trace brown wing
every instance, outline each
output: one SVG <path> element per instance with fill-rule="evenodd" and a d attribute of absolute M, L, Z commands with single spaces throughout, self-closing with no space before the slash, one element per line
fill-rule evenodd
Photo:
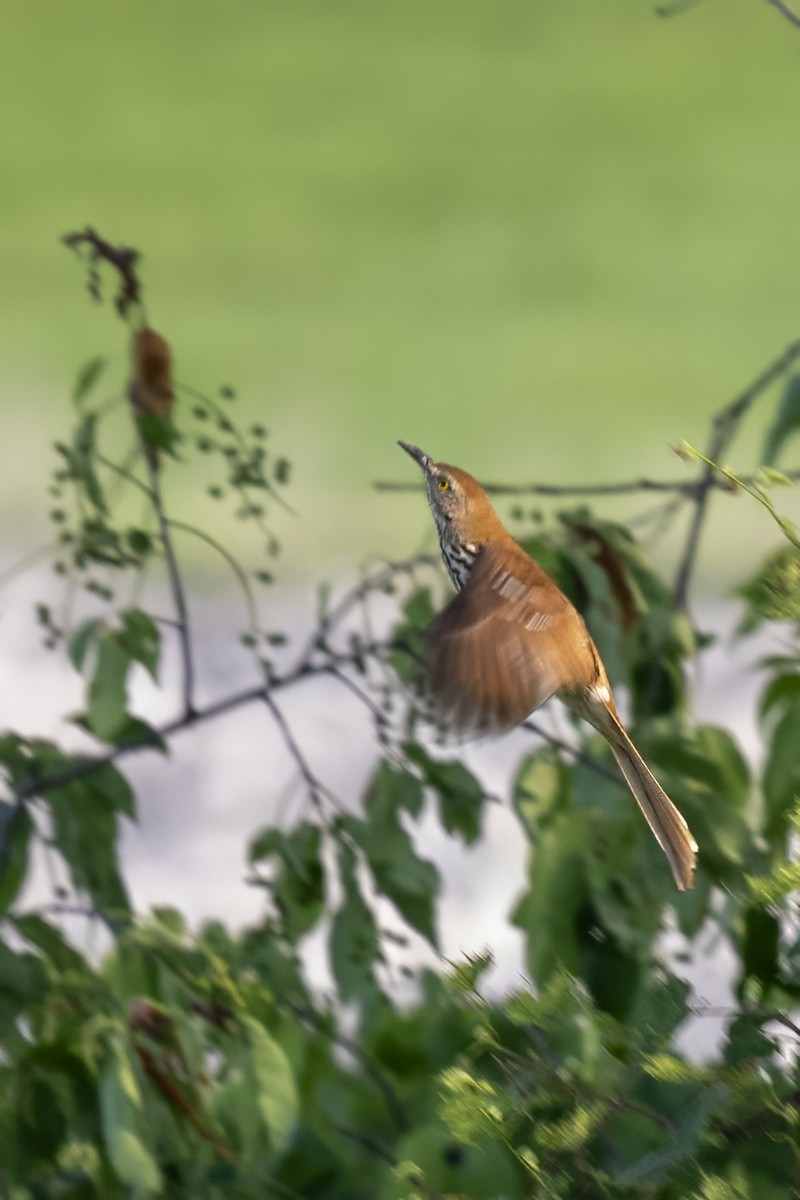
<path fill-rule="evenodd" d="M 510 539 L 508 545 L 483 547 L 473 567 L 467 584 L 430 626 L 429 687 L 440 717 L 446 725 L 461 733 L 503 732 L 516 726 L 555 692 L 593 683 L 597 670 L 593 645 L 583 622 L 571 603 L 536 563 Z"/>

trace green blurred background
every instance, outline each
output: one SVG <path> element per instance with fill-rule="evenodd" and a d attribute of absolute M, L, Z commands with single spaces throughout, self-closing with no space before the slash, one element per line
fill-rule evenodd
<path fill-rule="evenodd" d="M 51 439 L 67 429 L 69 389 L 77 367 L 92 354 L 108 354 L 121 381 L 126 359 L 121 328 L 108 309 L 90 305 L 78 265 L 57 242 L 63 232 L 91 222 L 107 237 L 141 247 L 152 323 L 174 344 L 180 378 L 203 388 L 235 382 L 249 417 L 261 419 L 296 466 L 292 499 L 300 517 L 282 524 L 293 564 L 409 551 L 427 528 L 418 498 L 372 492 L 374 478 L 411 479 L 414 469 L 394 445 L 400 436 L 493 480 L 591 481 L 685 472 L 666 447 L 681 436 L 702 444 L 709 416 L 799 333 L 797 248 L 800 240 L 800 34 L 761 0 L 710 0 L 667 20 L 644 0 L 497 0 L 210 3 L 205 0 L 5 0 L 0 15 L 3 186 L 0 190 L 0 364 L 5 438 L 0 501 L 18 538 L 24 515 L 34 535 L 46 526 L 41 480 Z M 763 516 L 737 500 L 737 530 L 771 538 Z M 742 469 L 758 457 L 755 431 L 733 458 Z"/>

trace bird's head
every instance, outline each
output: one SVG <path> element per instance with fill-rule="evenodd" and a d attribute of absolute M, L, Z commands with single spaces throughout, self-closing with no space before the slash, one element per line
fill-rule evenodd
<path fill-rule="evenodd" d="M 424 476 L 429 504 L 441 538 L 451 542 L 480 545 L 500 527 L 500 523 L 484 490 L 472 476 L 459 468 L 432 459 L 416 446 L 399 440 L 399 445 L 419 464 Z"/>

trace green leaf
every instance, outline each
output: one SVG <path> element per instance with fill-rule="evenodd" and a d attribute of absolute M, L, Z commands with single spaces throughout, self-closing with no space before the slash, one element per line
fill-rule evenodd
<path fill-rule="evenodd" d="M 767 758 L 763 775 L 763 789 L 766 807 L 765 835 L 773 843 L 785 837 L 789 816 L 800 793 L 800 755 L 797 750 L 800 745 L 800 694 L 785 697 L 781 705 L 781 715 L 774 727 L 769 743 Z"/>
<path fill-rule="evenodd" d="M 741 865 L 749 861 L 754 852 L 754 836 L 750 822 L 751 804 L 751 783 L 749 769 L 730 732 L 713 726 L 699 726 L 694 729 L 652 733 L 641 747 L 662 785 L 685 816 L 701 848 L 701 854 L 714 871 L 724 873 L 733 867 L 738 875 Z"/>
<path fill-rule="evenodd" d="M 288 834 L 274 829 L 263 830 L 252 842 L 249 849 L 249 861 L 254 863 L 270 859 L 276 860 L 274 873 L 269 885 L 281 918 L 283 932 L 293 942 L 303 935 L 318 922 L 323 912 L 325 893 L 324 867 L 321 856 L 321 832 L 319 827 L 306 822 Z"/>
<path fill-rule="evenodd" d="M 157 626 L 147 614 L 139 609 L 128 609 L 121 614 L 122 630 L 118 638 L 131 659 L 140 663 L 145 667 L 153 679 L 157 681 L 160 656 L 160 635 Z"/>
<path fill-rule="evenodd" d="M 438 797 L 440 820 L 445 830 L 452 835 L 458 834 L 467 845 L 473 844 L 480 835 L 485 796 L 483 789 L 476 779 L 460 762 L 443 762 L 433 759 L 417 744 L 409 743 L 404 748 L 406 755 L 421 768 L 427 785 L 434 789 Z"/>
<path fill-rule="evenodd" d="M 377 890 L 391 900 L 408 923 L 437 947 L 435 924 L 435 901 L 439 887 L 439 875 L 433 864 L 419 857 L 407 832 L 399 822 L 399 807 L 412 795 L 415 804 L 417 795 L 409 790 L 407 773 L 397 771 L 385 764 L 379 770 L 368 792 L 365 821 L 350 816 L 343 819 L 344 826 L 363 851 L 370 868 Z"/>
<path fill-rule="evenodd" d="M 435 925 L 435 900 L 439 890 L 439 875 L 433 864 L 418 857 L 406 832 L 399 826 L 390 831 L 385 827 L 386 837 L 382 838 L 377 827 L 353 822 L 349 825 L 350 832 L 362 847 L 370 867 L 377 890 L 391 901 L 409 924 L 426 938 L 434 948 L 439 948 Z"/>
<path fill-rule="evenodd" d="M 329 947 L 332 969 L 342 1001 L 357 999 L 362 1003 L 374 998 L 377 989 L 374 974 L 374 965 L 381 957 L 378 937 L 372 912 L 363 899 L 356 876 L 356 857 L 348 844 L 340 840 L 337 844 L 339 867 L 345 898 L 333 918 Z"/>
<path fill-rule="evenodd" d="M 783 547 L 768 557 L 756 575 L 739 589 L 739 595 L 744 599 L 746 606 L 745 614 L 738 628 L 738 633 L 748 633 L 768 621 L 789 621 L 796 622 L 800 620 L 800 552 L 793 544 Z"/>
<path fill-rule="evenodd" d="M 130 785 L 117 767 L 110 763 L 106 763 L 93 768 L 92 772 L 86 777 L 86 785 L 96 795 L 109 803 L 115 812 L 121 813 L 133 820 L 136 820 L 136 803 L 134 794 Z"/>
<path fill-rule="evenodd" d="M 158 751 L 165 756 L 169 754 L 169 746 L 167 742 L 157 729 L 141 719 L 128 714 L 119 727 L 113 741 L 115 746 L 128 746 L 147 747 Z M 83 727 L 92 732 L 87 722 L 83 721 Z M 81 725 L 81 718 L 75 718 L 75 723 Z"/>
<path fill-rule="evenodd" d="M 117 817 L 113 801 L 101 790 L 96 790 L 91 775 L 46 793 L 43 797 L 52 814 L 55 841 L 69 868 L 74 885 L 91 896 L 98 910 L 112 925 L 126 918 L 131 907 L 119 872 L 117 858 Z"/>
<path fill-rule="evenodd" d="M 794 482 L 791 478 L 784 473 L 774 468 L 764 466 L 761 472 L 769 484 L 783 486 L 793 486 Z"/>
<path fill-rule="evenodd" d="M 669 972 L 663 967 L 657 967 L 649 973 L 644 987 L 640 990 L 631 1018 L 632 1025 L 638 1031 L 643 1031 L 646 1037 L 645 1044 L 652 1052 L 661 1047 L 672 1048 L 676 1029 L 689 1015 L 689 1002 L 692 991 L 691 986 L 684 980 Z"/>
<path fill-rule="evenodd" d="M 621 1188 L 634 1188 L 644 1180 L 662 1181 L 666 1179 L 670 1170 L 688 1159 L 695 1153 L 700 1135 L 713 1112 L 722 1106 L 731 1091 L 725 1084 L 706 1085 L 684 1108 L 681 1123 L 675 1130 L 673 1142 L 667 1148 L 646 1154 L 631 1166 L 615 1175 L 615 1183 Z M 639 1190 L 638 1194 L 647 1194 Z"/>
<path fill-rule="evenodd" d="M 800 674 L 793 672 L 786 674 L 780 674 L 772 679 L 764 692 L 759 705 L 759 711 L 762 719 L 768 715 L 771 709 L 785 700 L 790 700 L 800 697 Z"/>
<path fill-rule="evenodd" d="M 409 648 L 392 650 L 390 658 L 393 668 L 403 682 L 410 683 L 419 677 L 421 669 L 421 661 L 424 655 L 424 641 L 423 632 L 427 627 L 435 614 L 430 588 L 422 587 L 415 590 L 406 601 L 403 607 L 401 619 L 393 631 L 393 640 Z"/>
<path fill-rule="evenodd" d="M 744 912 L 744 932 L 742 948 L 742 963 L 744 979 L 751 978 L 758 980 L 764 996 L 778 977 L 778 961 L 780 938 L 780 925 L 776 917 L 764 907 L 751 907 Z"/>
<path fill-rule="evenodd" d="M 89 727 L 100 740 L 113 742 L 127 715 L 127 704 L 126 681 L 131 659 L 127 650 L 122 644 L 116 634 L 106 630 L 99 638 L 97 660 L 89 689 L 87 716 Z"/>
<path fill-rule="evenodd" d="M 513 806 L 530 840 L 535 840 L 539 829 L 556 813 L 570 808 L 572 794 L 572 775 L 568 766 L 560 759 L 558 751 L 552 747 L 547 747 L 523 759 L 513 785 L 512 796 Z"/>
<path fill-rule="evenodd" d="M 762 876 L 749 876 L 747 881 L 753 898 L 760 904 L 779 904 L 792 894 L 800 892 L 800 862 L 779 862 L 771 868 L 770 875 Z"/>
<path fill-rule="evenodd" d="M 83 670 L 85 660 L 88 652 L 106 626 L 102 619 L 91 619 L 82 623 L 70 640 L 68 650 L 70 660 L 79 672 Z"/>
<path fill-rule="evenodd" d="M 134 1197 L 156 1194 L 162 1190 L 161 1174 L 155 1159 L 142 1140 L 138 1126 L 137 1114 L 141 1107 L 141 1097 L 131 1062 L 121 1044 L 114 1042 L 112 1053 L 101 1074 L 99 1091 L 102 1132 L 112 1168 L 119 1181 L 132 1187 Z"/>
<path fill-rule="evenodd" d="M 547 828 L 540 831 L 531 860 L 529 889 L 516 905 L 510 920 L 526 935 L 526 960 L 528 969 L 536 982 L 542 987 L 561 967 L 577 975 L 581 975 L 582 953 L 578 927 L 578 915 L 587 897 L 586 868 L 587 844 L 587 820 L 581 813 L 562 813 Z"/>
<path fill-rule="evenodd" d="M 765 1018 L 748 1014 L 743 1014 L 736 1017 L 729 1025 L 727 1031 L 727 1040 L 724 1052 L 724 1059 L 727 1065 L 734 1066 L 759 1057 L 769 1061 L 778 1049 L 776 1041 L 764 1034 L 761 1025 Z"/>
<path fill-rule="evenodd" d="M 800 428 L 800 375 L 795 374 L 788 378 L 773 422 L 766 435 L 762 458 L 762 462 L 768 466 L 775 463 L 788 437 Z"/>
<path fill-rule="evenodd" d="M 14 902 L 27 876 L 30 839 L 35 827 L 26 806 L 22 804 L 10 804 L 0 800 L 0 913 L 5 913 Z"/>
<path fill-rule="evenodd" d="M 127 532 L 126 536 L 128 545 L 133 554 L 142 557 L 150 553 L 153 548 L 153 539 L 147 531 L 135 528 L 131 528 Z"/>
<path fill-rule="evenodd" d="M 162 415 L 152 412 L 137 413 L 136 420 L 143 443 L 148 447 L 174 455 L 174 449 L 177 438 L 177 431 L 170 415 Z"/>
<path fill-rule="evenodd" d="M 27 953 L 15 953 L 5 943 L 0 941 L 0 1001 L 10 1001 L 21 1008 L 38 1003 L 44 999 L 48 987 L 46 971 L 42 960 L 37 956 Z"/>
<path fill-rule="evenodd" d="M 107 360 L 102 357 L 94 357 L 85 363 L 80 369 L 77 375 L 72 394 L 72 400 L 75 407 L 80 407 L 82 402 L 93 388 L 103 372 L 107 364 Z"/>
<path fill-rule="evenodd" d="M 72 450 L 67 450 L 67 457 L 75 482 L 82 485 L 87 498 L 99 513 L 105 515 L 107 511 L 107 507 L 101 486 L 94 467 L 95 442 L 97 423 L 97 414 L 89 413 L 84 416 L 75 431 Z"/>
<path fill-rule="evenodd" d="M 270 1137 L 271 1146 L 279 1152 L 285 1149 L 298 1118 L 299 1100 L 294 1078 L 288 1059 L 280 1046 L 261 1024 L 247 1013 L 242 1019 L 251 1053 L 251 1065 L 254 1101 Z"/>
<path fill-rule="evenodd" d="M 384 761 L 379 766 L 368 786 L 367 793 L 367 805 L 372 804 L 382 808 L 387 806 L 393 810 L 402 809 L 415 818 L 420 814 L 424 799 L 423 789 L 419 780 L 409 772 L 398 768 Z M 409 757 L 414 758 L 413 754 L 409 752 Z"/>
<path fill-rule="evenodd" d="M 14 926 L 23 938 L 42 952 L 59 972 L 77 972 L 82 973 L 88 970 L 87 964 L 81 955 L 67 943 L 60 929 L 36 914 L 29 914 L 13 917 Z"/>
<path fill-rule="evenodd" d="M 469 995 L 476 992 L 481 978 L 493 965 L 494 961 L 491 951 L 487 949 L 477 954 L 464 954 L 459 961 L 450 963 L 450 971 L 445 978 L 447 988 L 460 995 Z"/>

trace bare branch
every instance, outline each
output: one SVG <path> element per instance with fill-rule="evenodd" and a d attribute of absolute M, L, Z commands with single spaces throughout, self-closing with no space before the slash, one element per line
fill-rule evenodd
<path fill-rule="evenodd" d="M 396 1092 L 384 1073 L 356 1042 L 340 1032 L 332 1030 L 322 1016 L 309 1006 L 303 1006 L 283 997 L 280 1003 L 287 1008 L 298 1018 L 311 1026 L 349 1054 L 360 1063 L 366 1073 L 373 1081 L 382 1095 L 388 1112 L 398 1131 L 402 1133 L 407 1132 L 409 1126 L 408 1119 Z"/>
<path fill-rule="evenodd" d="M 487 493 L 500 496 L 537 496 L 559 498 L 631 495 L 643 492 L 651 492 L 671 494 L 679 498 L 694 499 L 705 485 L 702 481 L 658 480 L 641 478 L 617 483 L 601 484 L 557 485 L 536 483 L 513 485 L 492 483 L 482 484 Z M 411 482 L 377 481 L 372 484 L 376 490 L 391 492 L 420 492 L 419 484 Z M 727 480 L 714 475 L 709 486 L 722 491 L 735 492 L 736 488 Z M 800 482 L 800 468 L 783 473 L 794 482 Z M 756 476 L 743 476 L 743 482 L 754 482 Z"/>
<path fill-rule="evenodd" d="M 286 674 L 274 678 L 269 685 L 261 684 L 236 691 L 204 707 L 196 707 L 130 741 L 112 747 L 103 754 L 75 757 L 63 767 L 36 778 L 32 777 L 18 785 L 13 792 L 14 801 L 20 803 L 85 777 L 103 766 L 111 764 L 142 750 L 152 749 L 160 743 L 165 743 L 176 734 L 258 701 L 267 703 L 274 715 L 276 711 L 272 697 L 273 693 L 293 686 L 305 680 L 326 675 L 345 680 L 340 668 L 354 661 L 354 655 L 336 654 L 330 662 L 316 666 L 301 660 Z M 395 648 L 395 643 L 388 642 L 379 646 L 364 647 L 362 653 L 377 653 Z M 318 790 L 323 786 L 314 781 Z M 277 720 L 283 721 L 282 714 Z"/>
<path fill-rule="evenodd" d="M 702 0 L 672 0 L 672 2 L 667 4 L 657 5 L 654 10 L 655 15 L 664 18 L 670 18 L 681 14 L 698 5 Z"/>
<path fill-rule="evenodd" d="M 781 15 L 791 24 L 796 28 L 800 28 L 800 16 L 796 13 L 782 0 L 765 0 L 768 4 L 776 8 Z"/>
<path fill-rule="evenodd" d="M 262 695 L 263 700 L 271 713 L 289 751 L 296 764 L 301 775 L 307 786 L 311 799 L 318 811 L 322 814 L 323 810 L 323 798 L 335 804 L 335 799 L 327 788 L 317 779 L 298 744 L 286 719 L 266 687 Z"/>
<path fill-rule="evenodd" d="M 584 765 L 590 770 L 617 785 L 624 791 L 626 786 L 617 772 L 609 770 L 576 747 L 550 733 L 536 722 L 529 719 L 522 722 L 521 727 L 535 734 L 550 745 L 569 756 L 577 763 Z"/>
<path fill-rule="evenodd" d="M 439 566 L 439 556 L 419 555 L 409 560 L 389 562 L 384 565 L 382 570 L 370 576 L 351 588 L 333 608 L 323 615 L 316 630 L 308 642 L 300 657 L 300 662 L 309 662 L 313 657 L 315 651 L 321 648 L 335 627 L 370 594 L 385 589 L 397 575 L 402 574 L 413 577 L 416 570 L 424 566 Z"/>
<path fill-rule="evenodd" d="M 714 462 L 720 461 L 734 437 L 743 418 L 756 399 L 800 357 L 800 339 L 792 343 L 783 354 L 776 359 L 746 388 L 714 417 L 706 457 Z M 706 466 L 702 472 L 694 496 L 695 510 L 690 527 L 684 552 L 676 577 L 674 588 L 674 600 L 681 609 L 686 607 L 690 581 L 697 555 L 711 490 L 717 486 L 718 474 L 713 466 Z"/>
<path fill-rule="evenodd" d="M 32 778 L 18 786 L 14 791 L 15 801 L 21 802 L 48 791 L 52 791 L 84 777 L 103 766 L 115 763 L 120 759 L 142 750 L 154 748 L 154 744 L 167 741 L 176 733 L 261 699 L 264 692 L 264 685 L 235 692 L 203 708 L 181 716 L 128 742 L 112 747 L 105 754 L 78 756 L 62 768 L 37 778 Z"/>
<path fill-rule="evenodd" d="M 679 493 L 690 497 L 697 491 L 697 484 L 691 481 L 661 481 L 642 478 L 618 483 L 598 484 L 557 485 L 535 483 L 515 485 L 510 484 L 486 483 L 480 484 L 486 492 L 495 495 L 512 496 L 537 495 L 547 497 L 579 497 L 635 494 L 641 492 Z M 413 482 L 375 481 L 372 486 L 378 491 L 403 492 L 420 492 L 420 484 Z"/>

